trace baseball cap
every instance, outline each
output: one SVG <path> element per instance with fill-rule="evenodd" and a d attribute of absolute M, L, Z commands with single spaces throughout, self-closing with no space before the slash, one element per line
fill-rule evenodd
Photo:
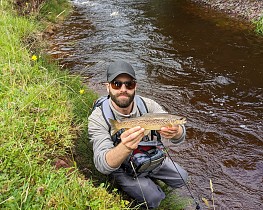
<path fill-rule="evenodd" d="M 114 80 L 118 75 L 123 74 L 127 74 L 131 76 L 132 78 L 136 79 L 135 72 L 132 66 L 128 63 L 124 61 L 120 60 L 119 60 L 110 64 L 108 68 L 107 69 L 107 81 L 110 82 Z"/>

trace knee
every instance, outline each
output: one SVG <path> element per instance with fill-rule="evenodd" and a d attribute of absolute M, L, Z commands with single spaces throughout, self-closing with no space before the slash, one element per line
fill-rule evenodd
<path fill-rule="evenodd" d="M 188 179 L 188 174 L 186 170 L 183 170 L 181 173 L 182 178 L 184 183 L 186 183 Z"/>
<path fill-rule="evenodd" d="M 186 172 L 183 168 L 180 172 L 180 177 L 181 175 L 180 179 L 181 177 L 180 181 L 179 181 L 175 184 L 177 185 L 173 187 L 178 188 L 179 188 L 185 185 L 186 185 L 188 179 L 188 175 L 187 170 Z"/>
<path fill-rule="evenodd" d="M 188 178 L 188 174 L 187 171 L 186 171 L 183 169 L 181 167 L 179 172 L 174 179 L 172 179 L 168 181 L 166 181 L 166 185 L 167 183 L 170 187 L 175 188 L 179 188 L 183 186 L 187 183 Z"/>
<path fill-rule="evenodd" d="M 157 191 L 153 193 L 152 191 L 146 199 L 147 205 L 149 209 L 153 209 L 158 208 L 161 202 L 165 197 L 165 193 L 161 190 L 159 186 L 158 185 L 158 189 Z"/>

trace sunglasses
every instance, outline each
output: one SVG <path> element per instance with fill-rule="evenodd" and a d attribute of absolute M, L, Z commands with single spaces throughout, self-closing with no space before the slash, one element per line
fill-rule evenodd
<path fill-rule="evenodd" d="M 127 89 L 130 90 L 134 89 L 136 85 L 136 81 L 134 80 L 130 81 L 126 81 L 124 82 L 118 81 L 113 81 L 110 83 L 112 88 L 116 90 L 121 89 L 122 85 L 124 84 Z"/>

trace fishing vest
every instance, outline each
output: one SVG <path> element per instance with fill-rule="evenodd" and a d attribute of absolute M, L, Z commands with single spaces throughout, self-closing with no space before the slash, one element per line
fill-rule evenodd
<path fill-rule="evenodd" d="M 163 144 L 162 143 L 160 134 L 156 131 L 152 129 L 150 137 L 145 135 L 142 140 L 139 144 L 137 149 L 133 151 L 133 153 L 123 162 L 122 166 L 128 174 L 134 176 L 138 176 L 142 174 L 149 173 L 159 165 L 160 165 L 165 157 L 164 153 L 162 149 Z M 103 96 L 98 99 L 94 103 L 92 111 L 97 107 L 101 109 L 103 117 L 109 128 L 109 132 L 111 135 L 111 125 L 108 119 L 112 119 L 117 120 L 111 108 L 109 102 L 110 104 L 109 96 Z M 134 99 L 136 103 L 138 109 L 141 117 L 144 113 L 149 113 L 145 102 L 139 95 L 135 95 Z M 116 146 L 121 142 L 120 135 L 126 130 L 122 129 L 111 136 L 114 146 Z"/>

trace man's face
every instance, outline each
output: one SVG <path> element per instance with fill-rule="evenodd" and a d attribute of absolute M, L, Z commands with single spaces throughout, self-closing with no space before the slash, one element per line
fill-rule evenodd
<path fill-rule="evenodd" d="M 107 89 L 112 100 L 118 107 L 123 108 L 127 108 L 133 101 L 135 95 L 136 85 L 134 86 L 134 79 L 128 75 L 126 74 L 122 74 L 118 76 L 112 81 L 112 82 L 108 84 Z M 135 86 L 131 90 L 130 86 L 127 88 L 125 84 L 120 84 L 123 83 L 127 83 L 128 85 L 132 84 L 131 88 L 132 87 Z M 118 88 L 116 90 L 116 86 L 117 84 L 118 86 L 117 85 Z M 115 86 L 114 83 L 115 81 L 115 85 L 116 84 Z"/>

